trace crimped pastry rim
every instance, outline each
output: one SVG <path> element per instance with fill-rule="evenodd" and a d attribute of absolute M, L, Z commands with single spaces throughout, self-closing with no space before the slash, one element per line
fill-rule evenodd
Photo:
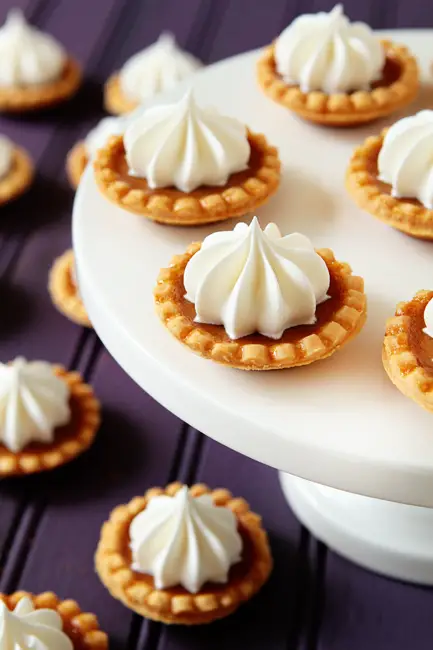
<path fill-rule="evenodd" d="M 75 323 L 84 327 L 92 327 L 82 300 L 77 291 L 71 292 L 69 289 L 69 279 L 74 261 L 74 254 L 72 249 L 68 249 L 54 261 L 49 273 L 48 287 L 51 298 L 54 305 L 62 314 Z"/>
<path fill-rule="evenodd" d="M 273 66 L 275 44 L 267 47 L 257 63 L 257 78 L 263 92 L 277 102 L 307 119 L 320 123 L 334 126 L 368 122 L 390 113 L 404 106 L 414 99 L 418 91 L 419 85 L 419 72 L 416 60 L 405 46 L 393 43 L 387 40 L 381 41 L 388 58 L 392 58 L 397 61 L 401 69 L 400 78 L 389 86 L 384 86 L 368 91 L 360 91 L 349 94 L 342 93 L 328 94 L 318 91 L 303 93 L 298 86 L 288 86 L 275 71 Z"/>
<path fill-rule="evenodd" d="M 171 593 L 170 589 L 164 590 L 153 589 L 146 583 L 137 579 L 122 552 L 124 535 L 128 533 L 131 522 L 147 505 L 151 498 L 164 494 L 173 497 L 183 485 L 176 481 L 163 488 L 153 488 L 147 491 L 143 497 L 136 497 L 126 504 L 118 506 L 111 512 L 109 520 L 103 524 L 95 558 L 96 570 L 102 582 L 112 595 L 134 611 L 146 617 L 166 623 L 193 625 L 206 623 L 227 616 L 258 592 L 270 575 L 273 563 L 266 533 L 261 524 L 261 517 L 250 511 L 248 503 L 243 498 L 234 498 L 228 490 L 222 489 L 211 490 L 206 484 L 195 484 L 188 489 L 193 496 L 209 494 L 217 505 L 230 508 L 246 530 L 255 550 L 256 560 L 245 575 L 238 583 L 236 589 L 229 583 L 215 594 L 181 594 Z"/>
<path fill-rule="evenodd" d="M 147 196 L 143 191 L 132 189 L 113 169 L 112 160 L 119 152 L 124 150 L 123 136 L 119 135 L 110 137 L 105 147 L 99 150 L 94 163 L 95 177 L 100 190 L 106 197 L 117 205 L 136 214 L 142 215 L 159 222 L 171 225 L 191 225 L 211 223 L 246 214 L 264 203 L 277 190 L 280 180 L 280 162 L 276 148 L 268 144 L 264 135 L 249 132 L 248 137 L 263 155 L 263 166 L 251 175 L 239 185 L 228 188 L 212 188 L 209 193 L 199 198 L 187 193 L 178 198 L 169 197 L 163 188 Z"/>
<path fill-rule="evenodd" d="M 70 150 L 67 155 L 65 168 L 70 185 L 76 190 L 87 165 L 89 161 L 86 145 L 84 140 L 78 140 Z"/>
<path fill-rule="evenodd" d="M 380 220 L 401 231 L 416 237 L 426 239 L 433 239 L 433 210 L 424 207 L 420 202 L 414 204 L 402 199 L 394 198 L 388 194 L 382 193 L 373 180 L 369 171 L 369 164 L 373 157 L 378 157 L 381 148 L 388 129 L 384 128 L 378 136 L 370 136 L 354 151 L 346 173 L 346 188 L 359 207 L 365 210 Z"/>
<path fill-rule="evenodd" d="M 104 107 L 106 111 L 113 115 L 123 115 L 131 112 L 139 106 L 140 102 L 128 98 L 122 91 L 120 80 L 120 73 L 116 72 L 109 77 L 104 86 Z"/>
<path fill-rule="evenodd" d="M 305 365 L 330 356 L 360 331 L 366 320 L 366 300 L 362 277 L 352 275 L 350 265 L 336 261 L 332 250 L 322 249 L 316 250 L 328 266 L 332 265 L 346 291 L 344 300 L 339 310 L 339 320 L 326 323 L 315 333 L 304 337 L 295 343 L 280 343 L 269 338 L 269 344 L 242 344 L 235 341 L 221 343 L 209 333 L 202 330 L 199 323 L 192 323 L 182 315 L 177 304 L 167 298 L 175 281 L 184 270 L 189 260 L 201 248 L 201 243 L 190 244 L 185 253 L 174 257 L 169 268 L 161 269 L 154 295 L 157 313 L 164 324 L 173 335 L 192 350 L 202 356 L 231 367 L 243 370 L 267 370 L 289 368 Z"/>
<path fill-rule="evenodd" d="M 36 609 L 41 609 L 45 608 L 57 611 L 60 615 L 64 623 L 66 622 L 72 626 L 78 637 L 78 641 L 83 645 L 86 650 L 106 650 L 108 647 L 108 635 L 100 629 L 97 617 L 93 613 L 82 612 L 77 602 L 71 599 L 65 600 L 61 600 L 52 592 L 44 592 L 39 594 L 35 594 L 24 591 L 17 591 L 9 595 L 0 593 L 0 601 L 4 603 L 11 611 L 22 598 L 26 597 L 30 599 Z M 69 637 L 74 644 L 74 648 L 77 640 Z"/>
<path fill-rule="evenodd" d="M 433 375 L 426 372 L 423 367 L 419 364 L 415 355 L 409 347 L 408 334 L 411 317 L 404 313 L 404 309 L 415 300 L 421 298 L 433 297 L 433 291 L 419 290 L 411 301 L 398 303 L 394 316 L 387 320 L 382 352 L 382 357 L 384 368 L 392 382 L 403 394 L 412 399 L 429 411 L 433 411 Z"/>
<path fill-rule="evenodd" d="M 29 86 L 22 86 L 0 87 L 0 111 L 5 112 L 22 112 L 42 109 L 56 104 L 70 98 L 78 89 L 81 83 L 82 77 L 81 67 L 75 59 L 70 56 L 68 56 L 65 62 L 61 77 L 51 82 Z"/>
<path fill-rule="evenodd" d="M 83 424 L 73 439 L 60 442 L 55 442 L 45 445 L 43 450 L 33 451 L 24 449 L 16 454 L 10 451 L 0 442 L 0 478 L 18 475 L 27 475 L 56 468 L 74 459 L 88 449 L 93 442 L 100 424 L 100 404 L 95 395 L 91 386 L 85 383 L 79 373 L 66 371 L 62 366 L 53 365 L 56 375 L 68 385 L 71 394 L 79 401 L 82 412 Z"/>
<path fill-rule="evenodd" d="M 3 205 L 21 196 L 31 185 L 34 177 L 34 168 L 32 160 L 26 150 L 16 145 L 13 145 L 11 168 L 7 174 L 0 180 L 0 205 Z"/>

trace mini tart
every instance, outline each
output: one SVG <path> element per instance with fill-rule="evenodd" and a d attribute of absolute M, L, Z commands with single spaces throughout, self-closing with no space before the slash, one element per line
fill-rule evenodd
<path fill-rule="evenodd" d="M 328 291 L 329 299 L 319 305 L 316 310 L 317 322 L 313 325 L 298 326 L 286 329 L 279 341 L 257 334 L 233 340 L 229 338 L 222 325 L 209 325 L 195 322 L 195 306 L 185 299 L 184 276 L 185 267 L 191 258 L 201 247 L 201 243 L 192 243 L 184 255 L 174 256 L 170 267 L 160 271 L 154 294 L 157 313 L 164 324 L 175 337 L 199 355 L 225 365 L 244 370 L 267 370 L 289 368 L 308 364 L 330 356 L 357 334 L 365 323 L 367 309 L 363 278 L 352 275 L 350 265 L 337 261 L 329 249 L 316 250 L 327 265 L 332 280 Z"/>
<path fill-rule="evenodd" d="M 22 451 L 15 453 L 7 449 L 4 445 L 0 443 L 0 478 L 18 475 L 31 474 L 56 468 L 72 460 L 81 454 L 92 444 L 100 424 L 100 405 L 93 392 L 92 388 L 83 381 L 79 373 L 66 371 L 62 366 L 54 366 L 56 375 L 68 385 L 70 392 L 70 400 L 71 418 L 69 423 L 55 429 L 54 442 L 46 444 L 37 442 L 31 443 L 25 447 Z"/>
<path fill-rule="evenodd" d="M 69 57 L 64 66 L 63 71 L 59 79 L 49 82 L 41 84 L 12 86 L 8 87 L 0 87 L 0 112 L 21 113 L 21 112 L 34 111 L 49 108 L 69 99 L 75 94 L 81 84 L 82 78 L 82 74 L 80 66 L 73 58 Z"/>
<path fill-rule="evenodd" d="M 433 291 L 422 290 L 417 293 L 411 301 L 398 303 L 394 317 L 387 321 L 382 353 L 383 365 L 390 379 L 403 394 L 409 397 L 429 411 L 433 411 L 433 339 L 423 332 L 424 325 L 424 311 L 427 304 L 433 297 Z"/>
<path fill-rule="evenodd" d="M 359 207 L 360 207 L 387 224 L 405 233 L 418 238 L 429 240 L 433 239 L 433 211 L 425 207 L 416 199 L 398 198 L 392 197 L 392 186 L 378 179 L 378 157 L 386 134 L 388 129 L 384 129 L 379 136 L 369 136 L 363 144 L 354 151 L 346 175 L 346 188 Z"/>
<path fill-rule="evenodd" d="M 34 176 L 34 169 L 32 161 L 30 157 L 26 151 L 18 146 L 13 147 L 11 167 L 7 174 L 0 179 L 0 206 L 5 204 L 17 198 L 27 191 L 32 183 Z"/>
<path fill-rule="evenodd" d="M 131 112 L 139 106 L 139 101 L 129 99 L 123 92 L 121 86 L 119 73 L 115 73 L 109 77 L 109 78 L 105 84 L 104 89 L 104 107 L 107 112 L 114 115 L 123 115 Z"/>
<path fill-rule="evenodd" d="M 75 323 L 85 327 L 92 327 L 83 303 L 73 279 L 73 274 L 74 254 L 72 249 L 68 249 L 63 255 L 56 259 L 50 271 L 48 288 L 53 303 L 58 310 L 65 316 Z"/>
<path fill-rule="evenodd" d="M 84 141 L 78 141 L 68 153 L 66 161 L 66 171 L 69 182 L 73 189 L 77 189 L 82 175 L 89 161 L 86 146 Z"/>
<path fill-rule="evenodd" d="M 269 46 L 259 60 L 257 66 L 257 76 L 259 84 L 266 95 L 307 120 L 324 125 L 335 126 L 352 126 L 369 122 L 389 114 L 408 104 L 416 97 L 419 87 L 419 72 L 417 63 L 406 47 L 387 41 L 381 41 L 387 56 L 381 80 L 374 83 L 370 91 L 358 91 L 351 93 L 328 94 L 318 91 L 303 93 L 297 85 L 289 86 L 277 72 L 274 55 L 274 45 Z"/>
<path fill-rule="evenodd" d="M 108 647 L 108 639 L 107 634 L 100 630 L 97 618 L 94 614 L 82 612 L 78 604 L 73 600 L 60 600 L 53 592 L 46 592 L 39 594 L 33 594 L 23 591 L 18 591 L 10 595 L 0 594 L 0 599 L 6 606 L 9 610 L 13 610 L 19 601 L 25 597 L 29 598 L 32 602 L 35 609 L 50 609 L 56 611 L 61 616 L 63 624 L 63 631 L 71 640 L 73 644 L 74 650 L 106 650 Z"/>
<path fill-rule="evenodd" d="M 190 492 L 194 497 L 209 493 L 217 506 L 226 507 L 233 511 L 238 521 L 238 529 L 244 543 L 241 561 L 230 569 L 228 582 L 224 584 L 206 583 L 197 594 L 192 594 L 180 586 L 159 590 L 155 589 L 152 576 L 133 571 L 131 567 L 132 558 L 129 543 L 129 527 L 135 516 L 145 509 L 152 498 L 164 494 L 172 497 L 182 487 L 182 483 L 173 483 L 164 488 L 154 488 L 147 491 L 143 497 L 137 497 L 125 505 L 121 505 L 113 510 L 108 521 L 104 523 L 95 557 L 96 571 L 111 595 L 142 616 L 169 624 L 194 625 L 208 623 L 227 616 L 258 592 L 268 578 L 272 569 L 272 559 L 266 533 L 261 524 L 261 517 L 250 511 L 245 499 L 233 498 L 227 489 L 210 490 L 205 484 L 192 485 Z"/>
<path fill-rule="evenodd" d="M 263 204 L 276 190 L 280 181 L 280 163 L 276 147 L 269 146 L 264 135 L 249 133 L 248 137 L 251 148 L 249 167 L 244 171 L 232 174 L 225 186 L 202 186 L 189 193 L 182 192 L 174 187 L 151 190 L 145 179 L 129 176 L 125 154 L 125 150 L 122 136 L 112 136 L 104 149 L 99 150 L 94 166 L 96 180 L 100 190 L 106 197 L 121 207 L 134 213 L 145 216 L 155 221 L 172 225 L 197 225 L 225 220 L 232 217 L 241 216 Z"/>

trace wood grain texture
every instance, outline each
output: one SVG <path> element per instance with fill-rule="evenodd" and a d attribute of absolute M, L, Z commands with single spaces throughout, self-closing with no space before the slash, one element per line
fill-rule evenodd
<path fill-rule="evenodd" d="M 0 486 L 0 589 L 52 589 L 64 597 L 76 598 L 83 606 L 97 613 L 114 649 L 169 650 L 240 650 L 316 650 L 362 649 L 423 650 L 431 647 L 433 591 L 393 582 L 368 573 L 334 555 L 303 530 L 286 505 L 275 472 L 224 448 L 184 425 L 141 391 L 103 350 L 95 334 L 71 324 L 53 309 L 46 288 L 48 270 L 54 258 L 70 245 L 70 217 L 73 195 L 64 178 L 64 159 L 69 148 L 102 116 L 101 83 L 133 53 L 154 41 L 163 29 L 171 29 L 181 44 L 207 63 L 259 46 L 271 40 L 298 13 L 332 8 L 334 0 L 41 0 L 15 0 L 30 19 L 59 38 L 86 68 L 86 83 L 75 101 L 52 112 L 30 118 L 0 118 L 0 130 L 31 151 L 40 173 L 31 192 L 16 203 L 1 209 L 0 228 L 0 361 L 5 361 L 19 354 L 62 362 L 81 371 L 93 384 L 103 404 L 103 425 L 93 449 L 72 464 L 53 473 L 18 481 L 4 481 Z M 275 569 L 269 583 L 257 597 L 229 619 L 202 629 L 165 628 L 132 614 L 108 595 L 93 572 L 93 556 L 100 526 L 112 507 L 154 485 L 177 479 L 187 482 L 204 481 L 214 487 L 221 485 L 246 498 L 264 518 L 274 553 Z M 344 4 L 351 18 L 368 21 L 375 27 L 432 26 L 433 9 L 421 0 L 367 0 L 361 3 L 350 0 Z M 12 3 L 0 0 L 0 19 Z"/>

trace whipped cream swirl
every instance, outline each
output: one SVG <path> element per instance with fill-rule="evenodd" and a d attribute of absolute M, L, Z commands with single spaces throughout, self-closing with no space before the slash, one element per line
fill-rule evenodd
<path fill-rule="evenodd" d="M 51 365 L 45 362 L 26 362 L 24 358 L 19 357 L 9 364 L 0 364 L 0 442 L 14 453 L 21 451 L 29 442 L 51 443 L 54 438 L 54 432 L 56 428 L 65 424 L 70 420 L 69 395 L 69 389 L 66 383 L 56 376 Z"/>
<path fill-rule="evenodd" d="M 0 29 L 0 87 L 8 87 L 24 85 L 33 85 L 51 82 L 58 79 L 61 75 L 66 59 L 66 55 L 62 46 L 51 36 L 41 32 L 27 23 L 22 12 L 17 9 L 12 9 L 8 14 L 6 21 Z"/>
<path fill-rule="evenodd" d="M 427 304 L 424 311 L 424 317 L 425 327 L 423 330 L 423 332 L 433 339 L 433 298 Z"/>
<path fill-rule="evenodd" d="M 0 135 L 0 179 L 4 177 L 8 174 L 11 169 L 12 165 L 13 152 L 14 146 L 12 142 L 5 135 Z"/>
<path fill-rule="evenodd" d="M 92 158 L 96 155 L 97 151 L 105 146 L 109 138 L 114 135 L 119 135 L 123 134 L 126 127 L 126 120 L 122 117 L 107 117 L 100 120 L 96 126 L 88 133 L 85 139 L 85 146 L 88 157 Z"/>
<path fill-rule="evenodd" d="M 189 53 L 183 51 L 177 46 L 174 36 L 169 33 L 162 33 L 158 40 L 152 45 L 139 52 L 129 59 L 120 71 L 120 82 L 123 93 L 132 100 L 141 102 L 161 92 L 168 90 L 173 87 L 180 81 L 193 74 L 202 64 Z"/>
<path fill-rule="evenodd" d="M 305 14 L 294 20 L 278 37 L 275 47 L 275 58 L 277 71 L 288 85 L 299 85 L 302 92 L 321 91 L 329 94 L 350 92 L 356 90 L 367 90 L 371 83 L 380 78 L 386 58 L 383 47 L 368 25 L 360 22 L 351 23 L 344 14 L 342 5 L 338 5 L 329 13 Z"/>
<path fill-rule="evenodd" d="M 202 185 L 224 186 L 230 175 L 248 168 L 250 153 L 250 145 L 248 140 L 246 127 L 233 118 L 221 115 L 213 109 L 198 107 L 190 91 L 179 102 L 171 105 L 156 106 L 144 111 L 138 118 L 130 123 L 125 133 L 124 142 L 130 175 L 145 178 L 150 188 L 173 186 L 184 192 L 190 192 Z"/>
<path fill-rule="evenodd" d="M 196 322 L 223 325 L 230 339 L 237 339 L 256 332 L 274 339 L 280 339 L 285 329 L 299 325 L 315 323 L 316 306 L 326 299 L 330 281 L 329 271 L 323 259 L 317 254 L 308 238 L 296 233 L 283 237 L 275 224 L 271 223 L 262 231 L 256 216 L 250 225 L 240 223 L 231 231 L 213 233 L 204 240 L 201 248 L 188 262 L 184 274 L 185 298 L 195 304 Z"/>
<path fill-rule="evenodd" d="M 15 650 L 22 649 L 45 650 L 73 650 L 73 644 L 71 640 L 63 631 L 62 619 L 59 613 L 51 609 L 35 609 L 31 600 L 27 597 L 23 597 L 19 601 L 12 612 L 5 604 L 0 601 L 0 650 Z"/>
<path fill-rule="evenodd" d="M 133 559 L 132 568 L 136 571 L 152 575 L 157 589 L 164 589 L 181 584 L 189 593 L 197 593 L 206 582 L 227 583 L 229 568 L 241 560 L 242 540 L 237 530 L 237 521 L 233 512 L 227 508 L 215 506 L 209 494 L 194 498 L 189 492 L 188 487 L 184 486 L 172 497 L 163 495 L 152 498 L 146 508 L 134 518 L 129 529 Z"/>
<path fill-rule="evenodd" d="M 378 165 L 379 179 L 391 185 L 393 196 L 399 198 L 411 198 L 418 199 L 427 209 L 433 209 L 433 110 L 423 110 L 412 116 L 401 119 L 390 127 L 384 139 L 378 158 Z"/>

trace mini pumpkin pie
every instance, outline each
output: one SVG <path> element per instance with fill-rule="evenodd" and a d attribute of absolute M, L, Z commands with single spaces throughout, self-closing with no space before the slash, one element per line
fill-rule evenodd
<path fill-rule="evenodd" d="M 229 615 L 258 592 L 269 577 L 272 567 L 272 560 L 266 533 L 262 527 L 260 517 L 250 511 L 245 499 L 233 498 L 228 489 L 211 490 L 201 483 L 189 487 L 174 482 L 164 489 L 153 488 L 144 495 L 114 509 L 108 521 L 103 525 L 95 559 L 97 572 L 111 595 L 142 616 L 169 624 L 197 625 L 211 622 Z"/>
<path fill-rule="evenodd" d="M 20 357 L 8 364 L 0 364 L 0 477 L 28 474 L 51 469 L 68 462 L 83 452 L 92 444 L 100 423 L 100 407 L 91 387 L 85 383 L 77 372 L 69 372 L 59 366 L 54 366 L 43 361 L 28 362 Z"/>
<path fill-rule="evenodd" d="M 416 60 L 405 47 L 388 41 L 379 41 L 367 25 L 359 22 L 351 23 L 343 12 L 342 5 L 338 5 L 329 13 L 306 14 L 298 17 L 281 34 L 271 46 L 267 47 L 258 62 L 257 71 L 258 81 L 264 93 L 272 99 L 307 120 L 329 126 L 352 126 L 369 122 L 389 114 L 408 104 L 416 97 L 419 86 L 419 73 Z"/>
<path fill-rule="evenodd" d="M 264 136 L 248 132 L 245 126 L 233 118 L 221 115 L 214 110 L 200 108 L 189 91 L 178 103 L 147 109 L 138 117 L 130 122 L 123 136 L 112 137 L 105 148 L 99 150 L 94 166 L 96 180 L 101 192 L 120 207 L 159 222 L 174 225 L 196 225 L 220 221 L 249 212 L 265 202 L 277 189 L 280 179 L 280 163 L 276 149 L 268 144 Z"/>
<path fill-rule="evenodd" d="M 81 83 L 82 74 L 79 64 L 65 52 L 62 46 L 51 36 L 41 32 L 27 23 L 21 11 L 13 8 L 9 13 L 5 23 L 0 29 L 0 59 L 2 63 L 0 70 L 0 112 L 25 112 L 51 107 L 68 99 L 75 94 Z"/>
<path fill-rule="evenodd" d="M 413 299 L 408 302 L 399 303 L 396 309 L 395 316 L 389 319 L 387 323 L 383 347 L 383 361 L 384 367 L 390 379 L 403 394 L 409 397 L 429 411 L 433 411 L 433 291 L 422 290 L 416 293 Z"/>
<path fill-rule="evenodd" d="M 122 118 L 110 117 L 102 119 L 87 135 L 85 139 L 77 142 L 73 147 L 68 154 L 66 162 L 66 170 L 69 182 L 74 189 L 76 189 L 87 165 L 95 156 L 98 149 L 104 146 L 110 136 L 124 133 L 126 121 Z"/>
<path fill-rule="evenodd" d="M 14 144 L 5 135 L 0 135 L 0 206 L 5 204 L 17 198 L 27 191 L 31 185 L 34 177 L 34 169 L 32 161 L 28 153 L 22 148 Z"/>
<path fill-rule="evenodd" d="M 76 274 L 73 249 L 69 249 L 62 255 L 56 259 L 50 271 L 48 288 L 53 303 L 58 310 L 65 316 L 75 323 L 85 327 L 92 327 L 80 295 L 78 285 Z"/>
<path fill-rule="evenodd" d="M 0 647 L 5 648 L 38 648 L 38 650 L 106 650 L 108 646 L 108 639 L 106 634 L 100 630 L 97 618 L 94 614 L 82 612 L 75 600 L 60 600 L 53 592 L 47 592 L 35 595 L 24 591 L 18 591 L 10 595 L 0 594 Z"/>
<path fill-rule="evenodd" d="M 433 239 L 433 110 L 424 110 L 412 116 L 401 119 L 388 129 L 383 130 L 379 136 L 370 136 L 353 154 L 346 176 L 346 188 L 359 206 L 389 225 L 409 235 L 423 239 Z"/>
<path fill-rule="evenodd" d="M 106 83 L 104 91 L 104 102 L 106 110 L 111 114 L 119 115 L 131 112 L 143 102 L 160 93 L 169 90 L 182 80 L 192 75 L 202 65 L 197 59 L 177 46 L 174 36 L 169 33 L 163 33 L 154 44 L 137 53 L 126 62 L 120 71 L 113 74 Z"/>
<path fill-rule="evenodd" d="M 164 324 L 175 337 L 199 355 L 242 370 L 271 370 L 305 365 L 330 356 L 362 330 L 366 317 L 366 301 L 362 278 L 352 275 L 349 265 L 337 261 L 329 249 L 315 250 L 307 237 L 296 233 L 283 237 L 275 224 L 270 224 L 262 231 L 255 217 L 250 225 L 239 223 L 233 231 L 214 233 L 201 242 L 192 244 L 184 254 L 174 257 L 170 267 L 161 271 L 154 292 L 157 313 Z"/>

